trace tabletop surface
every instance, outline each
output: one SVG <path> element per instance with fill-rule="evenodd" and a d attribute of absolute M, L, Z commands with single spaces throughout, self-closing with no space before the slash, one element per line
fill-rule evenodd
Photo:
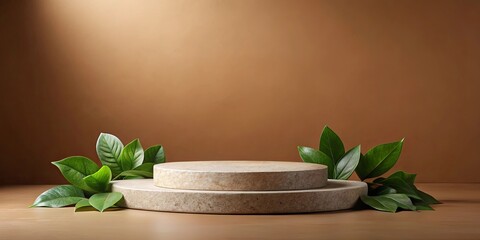
<path fill-rule="evenodd" d="M 127 209 L 109 211 L 102 213 L 92 211 L 76 212 L 71 207 L 54 209 L 46 208 L 27 208 L 39 194 L 52 186 L 44 185 L 20 186 L 0 186 L 0 239 L 116 239 L 276 239 L 425 239 L 480 239 L 480 184 L 418 184 L 419 188 L 438 198 L 444 204 L 434 205 L 435 211 L 425 211 L 417 212 L 403 211 L 395 214 L 369 210 L 354 210 L 308 214 L 272 215 L 218 215 L 153 212 Z"/>

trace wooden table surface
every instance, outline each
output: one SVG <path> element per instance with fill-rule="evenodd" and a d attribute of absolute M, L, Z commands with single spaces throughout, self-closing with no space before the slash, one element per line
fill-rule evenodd
<path fill-rule="evenodd" d="M 308 214 L 274 215 L 219 215 L 152 212 L 126 209 L 101 213 L 92 211 L 75 213 L 71 207 L 55 209 L 43 208 L 27 208 L 39 194 L 50 187 L 45 185 L 27 186 L 0 186 L 0 239 L 116 239 L 246 239 L 389 239 L 480 239 L 480 184 L 419 184 L 419 188 L 437 197 L 443 204 L 435 206 L 436 211 L 409 212 L 405 211 L 394 214 L 370 210 L 355 210 Z"/>

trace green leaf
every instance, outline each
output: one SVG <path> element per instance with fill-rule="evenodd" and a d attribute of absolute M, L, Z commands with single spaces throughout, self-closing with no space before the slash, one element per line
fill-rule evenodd
<path fill-rule="evenodd" d="M 309 147 L 299 146 L 298 145 L 298 150 L 300 156 L 304 162 L 322 164 L 327 166 L 328 168 L 328 178 L 332 179 L 333 177 L 334 179 L 334 170 L 333 161 L 324 153 L 318 150 Z"/>
<path fill-rule="evenodd" d="M 164 163 L 166 159 L 165 158 L 164 150 L 162 146 L 160 145 L 156 145 L 148 148 L 144 153 L 144 158 L 143 163 L 156 163 L 154 164 Z"/>
<path fill-rule="evenodd" d="M 430 204 L 426 202 L 422 199 L 423 200 L 413 199 L 412 200 L 413 204 L 416 206 L 417 210 L 434 210 L 430 205 Z"/>
<path fill-rule="evenodd" d="M 140 176 L 125 176 L 124 178 L 123 176 L 123 180 L 140 179 L 146 179 L 144 177 Z"/>
<path fill-rule="evenodd" d="M 99 158 L 103 165 L 109 166 L 114 176 L 115 176 L 122 171 L 119 162 L 119 158 L 122 150 L 124 146 L 122 142 L 115 136 L 111 134 L 105 133 L 101 133 L 97 140 L 96 147 L 96 151 Z"/>
<path fill-rule="evenodd" d="M 109 184 L 112 178 L 112 173 L 109 167 L 108 166 L 104 166 L 101 168 L 96 172 L 95 173 L 85 177 L 84 180 L 87 185 L 96 192 L 105 192 L 109 189 Z"/>
<path fill-rule="evenodd" d="M 55 208 L 67 206 L 75 204 L 81 200 L 85 198 L 84 194 L 82 190 L 74 186 L 70 185 L 60 185 L 62 186 L 57 186 L 50 189 L 44 192 L 38 196 L 32 205 L 32 207 L 51 207 Z"/>
<path fill-rule="evenodd" d="M 374 182 L 395 189 L 398 193 L 402 193 L 410 197 L 417 199 L 421 199 L 421 197 L 417 194 L 417 190 L 415 186 L 406 182 L 405 180 L 397 176 L 391 176 L 387 178 L 380 178 L 375 180 Z"/>
<path fill-rule="evenodd" d="M 418 200 L 424 201 L 425 205 L 436 204 L 441 203 L 430 195 L 417 189 L 414 184 L 416 176 L 416 174 L 410 174 L 403 171 L 397 171 L 391 175 L 387 178 L 377 178 L 372 182 L 379 184 L 383 184 L 387 186 L 389 185 L 394 188 L 400 193 L 405 193 Z M 400 180 L 388 180 L 390 179 L 402 179 Z"/>
<path fill-rule="evenodd" d="M 328 156 L 332 159 L 333 163 L 336 165 L 339 160 L 343 157 L 345 153 L 345 149 L 343 143 L 337 134 L 327 126 L 325 126 L 322 132 L 320 139 L 319 150 L 326 154 Z"/>
<path fill-rule="evenodd" d="M 102 212 L 106 209 L 113 206 L 114 205 L 121 200 L 123 196 L 121 193 L 117 192 L 111 192 L 109 193 L 97 193 L 90 197 L 89 202 L 91 206 L 92 206 L 99 211 Z"/>
<path fill-rule="evenodd" d="M 152 163 L 143 163 L 143 164 L 135 168 L 134 170 L 139 170 L 148 172 L 153 173 L 153 166 L 156 164 Z"/>
<path fill-rule="evenodd" d="M 338 162 L 335 167 L 336 168 L 335 175 L 335 179 L 347 180 L 352 174 L 355 170 L 359 162 L 361 149 L 360 145 L 353 148 L 346 153 Z"/>
<path fill-rule="evenodd" d="M 394 194 L 398 192 L 394 189 L 390 187 L 384 186 L 380 186 L 373 189 L 369 190 L 369 195 L 371 196 L 375 196 L 389 194 Z"/>
<path fill-rule="evenodd" d="M 145 163 L 141 165 L 132 170 L 128 170 L 121 173 L 116 177 L 126 177 L 123 179 L 135 179 L 139 177 L 144 178 L 152 178 L 153 176 L 153 169 L 154 163 Z"/>
<path fill-rule="evenodd" d="M 389 194 L 385 195 L 379 196 L 385 198 L 390 199 L 396 202 L 398 207 L 402 208 L 402 209 L 414 211 L 416 209 L 409 197 L 403 194 Z"/>
<path fill-rule="evenodd" d="M 398 206 L 395 202 L 388 198 L 384 198 L 383 196 L 361 196 L 361 199 L 363 203 L 377 210 L 381 211 L 392 212 L 396 212 Z"/>
<path fill-rule="evenodd" d="M 379 145 L 369 150 L 361 160 L 358 165 L 356 171 L 361 180 L 376 177 L 382 175 L 393 167 L 397 161 L 400 155 L 402 149 L 403 143 L 403 138 L 401 141 Z"/>
<path fill-rule="evenodd" d="M 417 209 L 418 210 L 434 210 L 430 205 L 435 203 L 429 203 L 425 201 L 422 199 L 420 200 L 416 199 L 412 199 L 413 204 Z M 431 196 L 427 194 L 427 195 L 431 197 Z"/>
<path fill-rule="evenodd" d="M 117 177 L 127 177 L 125 176 L 132 177 L 139 177 L 152 178 L 153 176 L 153 174 L 151 172 L 139 170 L 128 170 L 119 174 Z"/>
<path fill-rule="evenodd" d="M 364 181 L 365 180 L 361 178 L 359 172 L 360 169 L 358 169 L 362 167 L 360 166 L 365 160 L 365 158 L 364 154 L 360 153 L 360 156 L 359 163 L 358 163 L 356 168 L 355 171 L 357 175 L 362 180 L 360 181 Z"/>
<path fill-rule="evenodd" d="M 414 205 L 416 208 L 416 210 L 434 210 L 431 206 L 423 202 L 418 202 L 414 201 Z"/>
<path fill-rule="evenodd" d="M 139 140 L 140 139 L 135 139 L 135 140 L 126 145 L 123 149 L 120 155 L 119 160 L 119 165 L 122 171 L 130 170 L 142 164 L 144 157 L 144 152 Z"/>
<path fill-rule="evenodd" d="M 95 191 L 86 184 L 83 178 L 89 175 L 94 173 L 99 170 L 99 168 L 96 163 L 89 159 L 85 157 L 79 156 L 72 156 L 56 162 L 51 163 L 58 167 L 62 174 L 69 183 L 86 191 L 91 191 L 89 192 Z"/>
<path fill-rule="evenodd" d="M 375 209 L 382 211 L 392 212 L 396 212 L 398 208 L 409 210 L 414 210 L 416 209 L 412 202 L 407 195 L 403 194 L 385 194 L 387 195 L 375 196 L 361 196 L 362 202 Z"/>
<path fill-rule="evenodd" d="M 417 189 L 416 189 L 418 197 L 419 195 L 420 197 L 424 203 L 429 205 L 432 204 L 440 204 L 441 202 L 436 199 L 432 196 L 424 192 Z"/>
<path fill-rule="evenodd" d="M 398 171 L 394 173 L 388 178 L 398 177 L 401 178 L 407 182 L 409 184 L 414 185 L 415 180 L 416 176 L 416 174 L 410 174 L 403 171 Z"/>
<path fill-rule="evenodd" d="M 92 207 L 90 203 L 89 204 L 89 200 L 85 198 L 86 199 L 83 199 L 76 203 L 75 208 L 75 212 L 82 208 L 88 207 Z"/>

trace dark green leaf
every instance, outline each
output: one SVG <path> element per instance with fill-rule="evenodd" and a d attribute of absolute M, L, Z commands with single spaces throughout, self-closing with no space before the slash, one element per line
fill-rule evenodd
<path fill-rule="evenodd" d="M 122 171 L 119 162 L 120 155 L 123 148 L 123 143 L 115 136 L 111 134 L 105 133 L 101 133 L 98 138 L 96 145 L 97 154 L 99 158 L 103 165 L 109 166 L 114 176 L 115 176 Z"/>
<path fill-rule="evenodd" d="M 57 186 L 50 189 L 40 194 L 34 202 L 32 207 L 53 207 L 55 208 L 67 206 L 75 204 L 81 200 L 85 198 L 84 194 L 82 190 L 74 186 L 70 185 L 60 185 L 62 186 Z"/>
<path fill-rule="evenodd" d="M 143 163 L 154 163 L 156 164 L 165 162 L 165 156 L 163 147 L 160 145 L 156 145 L 148 148 L 144 153 L 144 158 Z"/>
<path fill-rule="evenodd" d="M 121 193 L 117 192 L 111 192 L 109 193 L 97 193 L 90 197 L 89 202 L 91 206 L 92 206 L 99 211 L 102 212 L 106 209 L 113 206 L 114 205 L 121 200 L 123 196 Z"/>
<path fill-rule="evenodd" d="M 89 202 L 89 200 L 85 198 L 86 199 L 83 199 L 78 202 L 77 203 L 75 206 L 75 212 L 82 208 L 91 207 L 92 207 Z"/>
<path fill-rule="evenodd" d="M 400 155 L 402 149 L 403 143 L 403 138 L 401 141 L 379 145 L 369 150 L 361 160 L 358 165 L 356 171 L 358 175 L 362 180 L 379 176 L 383 174 L 389 170 L 394 166 L 398 159 Z"/>
<path fill-rule="evenodd" d="M 360 153 L 360 156 L 359 163 L 358 163 L 356 168 L 355 171 L 358 177 L 363 181 L 365 180 L 361 178 L 359 172 L 360 171 L 362 170 L 358 169 L 362 167 L 359 165 L 364 164 L 365 158 L 364 154 Z"/>
<path fill-rule="evenodd" d="M 85 177 L 84 180 L 87 185 L 96 192 L 105 192 L 109 189 L 109 184 L 112 178 L 112 173 L 109 167 L 108 166 L 104 166 L 101 168 L 96 172 L 95 173 Z"/>
<path fill-rule="evenodd" d="M 414 200 L 413 202 L 416 208 L 416 210 L 434 210 L 430 205 L 425 203 L 426 202 L 420 201 L 418 201 Z"/>
<path fill-rule="evenodd" d="M 298 150 L 300 156 L 304 162 L 320 164 L 325 165 L 328 167 L 328 178 L 332 179 L 333 177 L 334 179 L 334 170 L 333 161 L 324 153 L 318 150 L 308 147 L 298 146 Z"/>
<path fill-rule="evenodd" d="M 417 193 L 417 189 L 412 185 L 408 183 L 403 179 L 397 176 L 393 176 L 395 177 L 391 177 L 384 179 L 376 180 L 373 182 L 381 184 L 388 187 L 395 189 L 398 193 L 402 193 L 410 197 L 417 199 L 421 199 L 419 195 Z"/>
<path fill-rule="evenodd" d="M 335 166 L 339 160 L 343 157 L 345 153 L 345 149 L 343 143 L 337 134 L 327 126 L 325 126 L 322 132 L 320 139 L 319 150 L 326 154 L 326 155 L 330 157 L 331 158 Z"/>
<path fill-rule="evenodd" d="M 387 178 L 381 177 L 377 178 L 372 182 L 374 183 L 378 183 L 385 180 Z"/>
<path fill-rule="evenodd" d="M 122 151 L 120 155 L 119 162 L 120 168 L 124 171 L 133 169 L 138 166 L 142 164 L 144 157 L 144 152 L 141 145 L 139 140 L 135 138 L 135 140 L 125 146 Z"/>
<path fill-rule="evenodd" d="M 99 170 L 99 168 L 96 163 L 89 159 L 85 157 L 79 156 L 72 156 L 56 162 L 51 163 L 58 167 L 62 174 L 69 183 L 86 191 L 91 191 L 89 192 L 95 191 L 89 187 L 85 182 L 83 178 L 89 175 L 94 173 Z"/>
<path fill-rule="evenodd" d="M 371 196 L 375 196 L 389 194 L 394 194 L 398 192 L 394 189 L 390 187 L 384 186 L 380 186 L 373 189 L 369 190 L 369 195 Z"/>
<path fill-rule="evenodd" d="M 436 204 L 441 203 L 428 194 L 417 189 L 417 194 L 422 198 L 420 199 L 413 199 L 413 202 L 414 204 L 417 208 L 417 210 L 435 210 L 429 205 L 434 204 Z"/>
<path fill-rule="evenodd" d="M 375 209 L 382 211 L 392 212 L 396 212 L 397 208 L 400 208 L 408 210 L 415 210 L 415 207 L 407 195 L 403 194 L 385 194 L 387 195 L 375 196 L 362 196 L 361 198 L 362 202 Z"/>
<path fill-rule="evenodd" d="M 436 199 L 432 196 L 424 192 L 417 189 L 416 189 L 418 197 L 419 195 L 420 197 L 424 203 L 429 205 L 432 204 L 440 204 L 441 202 Z"/>
<path fill-rule="evenodd" d="M 352 174 L 356 168 L 359 162 L 361 149 L 360 145 L 355 147 L 350 150 L 338 161 L 336 166 L 335 167 L 336 171 L 335 172 L 335 179 L 347 180 Z"/>
<path fill-rule="evenodd" d="M 389 176 L 388 178 L 400 178 L 402 179 L 409 184 L 413 186 L 415 181 L 416 175 L 417 174 L 410 174 L 403 171 L 397 171 Z M 386 179 L 386 178 L 381 177 L 376 179 L 372 182 L 376 183 L 379 183 Z"/>
<path fill-rule="evenodd" d="M 394 173 L 388 178 L 398 177 L 401 178 L 407 182 L 409 184 L 414 185 L 415 180 L 416 176 L 416 174 L 410 174 L 403 171 L 398 171 Z"/>

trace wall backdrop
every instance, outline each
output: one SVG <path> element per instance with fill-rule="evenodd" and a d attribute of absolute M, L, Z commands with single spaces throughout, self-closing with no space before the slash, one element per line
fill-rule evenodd
<path fill-rule="evenodd" d="M 395 169 L 418 173 L 418 180 L 424 182 L 479 182 L 480 114 L 480 1 L 349 1 L 205 0 L 146 1 L 42 0 L 38 1 L 0 1 L 1 159 L 0 184 L 59 183 L 65 181 L 51 162 L 72 155 L 85 155 L 96 160 L 95 143 L 99 132 L 113 133 L 126 142 L 138 137 L 145 147 L 159 142 L 166 148 L 167 161 L 248 159 L 299 161 L 296 145 L 317 146 L 322 127 L 327 124 L 343 138 L 347 148 L 362 143 L 363 153 L 375 144 L 405 139 L 404 151 Z"/>

